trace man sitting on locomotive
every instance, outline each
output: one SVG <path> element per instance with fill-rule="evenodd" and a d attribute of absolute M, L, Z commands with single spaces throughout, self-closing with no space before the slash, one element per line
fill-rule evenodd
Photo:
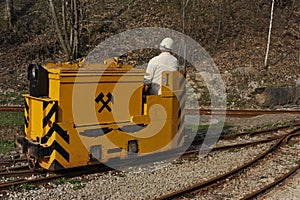
<path fill-rule="evenodd" d="M 165 71 L 176 71 L 178 68 L 178 62 L 177 58 L 170 54 L 174 43 L 173 39 L 169 38 L 166 38 L 161 41 L 160 45 L 160 49 L 161 53 L 150 60 L 147 66 L 146 73 L 148 74 L 144 77 L 145 79 L 145 85 L 149 85 L 151 84 L 149 92 L 149 94 L 156 95 L 160 95 L 161 93 L 162 72 Z"/>

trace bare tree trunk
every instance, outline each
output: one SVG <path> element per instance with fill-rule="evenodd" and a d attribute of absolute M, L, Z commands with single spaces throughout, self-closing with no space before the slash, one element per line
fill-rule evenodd
<path fill-rule="evenodd" d="M 274 4 L 274 0 L 272 0 L 271 14 L 270 23 L 269 29 L 268 40 L 267 46 L 265 59 L 264 66 L 265 69 L 268 70 L 268 58 L 270 43 L 271 36 L 272 24 L 273 18 Z"/>
<path fill-rule="evenodd" d="M 74 3 L 73 5 L 74 1 L 72 0 L 71 0 L 70 7 L 71 5 L 70 9 L 71 13 L 70 11 L 70 26 L 69 28 L 70 32 L 69 39 L 70 37 L 69 44 L 71 48 L 71 53 L 73 48 L 74 31 Z"/>
<path fill-rule="evenodd" d="M 183 0 L 183 4 L 182 2 L 183 6 L 182 11 L 182 32 L 184 35 L 185 31 L 185 20 L 186 12 L 186 8 L 189 2 L 189 0 Z"/>
<path fill-rule="evenodd" d="M 58 21 L 55 10 L 53 3 L 53 1 L 51 0 L 49 0 L 50 9 L 50 13 L 52 13 L 52 15 L 55 26 L 57 34 L 58 37 L 62 47 L 68 59 L 70 59 L 70 53 L 67 48 L 67 46 L 64 39 L 63 38 L 58 22 Z"/>
<path fill-rule="evenodd" d="M 13 0 L 6 0 L 6 16 L 8 23 L 9 28 L 12 28 L 13 24 L 14 15 L 14 11 Z"/>
<path fill-rule="evenodd" d="M 78 34 L 79 29 L 78 18 L 77 1 L 78 0 L 73 0 L 74 2 L 74 26 L 73 28 L 74 32 L 73 49 L 72 54 L 74 58 L 76 58 L 78 54 L 78 43 L 79 41 L 78 36 L 79 32 Z"/>
<path fill-rule="evenodd" d="M 67 41 L 69 41 L 69 39 L 67 33 L 67 29 L 66 14 L 66 4 L 65 0 L 61 0 L 62 8 L 62 33 L 64 37 L 64 42 L 65 40 L 66 47 L 69 53 L 70 52 L 71 52 L 70 46 Z"/>
<path fill-rule="evenodd" d="M 215 47 L 214 47 L 216 51 L 218 45 L 220 34 L 222 28 L 224 13 L 224 1 L 220 1 L 219 4 L 220 4 L 219 7 L 218 16 L 219 14 L 218 26 L 217 33 L 215 41 Z"/>
<path fill-rule="evenodd" d="M 82 20 L 82 18 L 79 19 L 79 15 L 81 15 L 79 8 L 79 1 L 77 0 L 72 0 L 68 1 L 64 0 L 61 0 L 61 18 L 58 20 L 53 3 L 53 0 L 49 0 L 50 9 L 54 23 L 57 34 L 58 37 L 62 47 L 69 60 L 73 60 L 77 58 L 78 56 L 79 42 L 79 38 L 80 24 L 79 20 Z M 62 23 L 60 27 L 59 21 Z"/>
<path fill-rule="evenodd" d="M 182 33 L 185 34 L 185 25 L 186 9 L 187 5 L 188 7 L 189 0 L 183 0 L 182 5 L 183 5 L 182 12 Z M 183 61 L 183 67 L 185 71 L 186 65 L 186 41 L 183 41 L 184 46 L 183 47 L 183 56 L 184 54 Z"/>
<path fill-rule="evenodd" d="M 69 1 L 65 0 L 61 0 L 61 18 L 57 17 L 53 3 L 53 0 L 49 0 L 50 9 L 53 19 L 58 38 L 65 53 L 68 58 L 68 60 L 73 60 L 77 58 L 78 57 L 79 41 L 79 37 L 81 28 L 80 20 L 81 22 L 83 18 L 82 13 L 82 7 L 79 6 L 81 6 L 80 1 L 76 0 L 71 0 Z"/>

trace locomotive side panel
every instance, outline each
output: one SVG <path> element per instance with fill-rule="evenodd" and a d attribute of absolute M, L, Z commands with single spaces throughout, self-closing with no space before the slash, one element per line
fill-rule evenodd
<path fill-rule="evenodd" d="M 181 147 L 184 142 L 184 113 L 185 91 L 184 77 L 178 72 L 163 72 L 162 95 L 149 95 L 143 98 L 143 81 L 145 72 L 141 70 L 121 67 L 111 68 L 104 67 L 82 68 L 75 64 L 50 64 L 45 66 L 48 77 L 48 96 L 34 97 L 30 95 L 24 95 L 25 99 L 25 131 L 28 148 L 26 152 L 27 156 L 42 167 L 53 171 L 104 162 L 108 162 L 112 159 L 126 159 L 134 153 L 140 156 L 166 151 Z"/>

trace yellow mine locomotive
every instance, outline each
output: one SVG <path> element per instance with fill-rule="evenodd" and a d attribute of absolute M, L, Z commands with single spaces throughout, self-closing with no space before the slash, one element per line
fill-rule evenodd
<path fill-rule="evenodd" d="M 138 157 L 173 150 L 184 146 L 186 138 L 183 122 L 184 116 L 183 107 L 185 99 L 185 79 L 179 71 L 163 72 L 162 77 L 162 91 L 160 95 L 147 95 L 144 84 L 145 70 L 137 69 L 129 65 L 121 65 L 116 58 L 103 62 L 106 64 L 64 63 L 55 64 L 51 63 L 42 66 L 35 64 L 30 64 L 28 68 L 28 78 L 30 82 L 30 94 L 24 94 L 25 102 L 24 114 L 25 118 L 25 136 L 19 136 L 15 141 L 28 158 L 31 168 L 38 166 L 53 171 L 101 163 L 108 163 L 115 159 L 123 160 L 132 157 Z"/>

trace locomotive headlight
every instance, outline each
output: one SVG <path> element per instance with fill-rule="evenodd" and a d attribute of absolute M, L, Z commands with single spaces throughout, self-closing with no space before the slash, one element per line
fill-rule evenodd
<path fill-rule="evenodd" d="M 36 73 L 36 69 L 33 67 L 31 70 L 31 74 L 33 79 L 35 79 Z"/>

